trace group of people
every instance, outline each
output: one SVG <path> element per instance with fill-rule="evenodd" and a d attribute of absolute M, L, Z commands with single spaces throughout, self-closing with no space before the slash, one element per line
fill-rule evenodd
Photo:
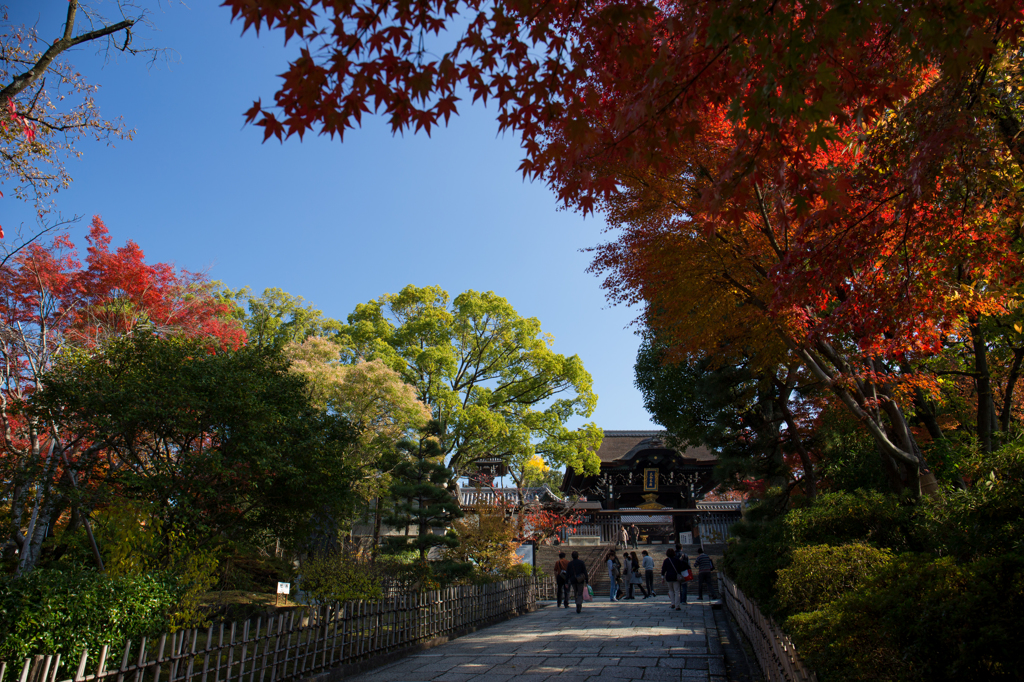
<path fill-rule="evenodd" d="M 719 599 L 716 581 L 712 579 L 713 560 L 699 548 L 692 568 L 688 556 L 682 552 L 682 546 L 677 544 L 675 548 L 668 549 L 661 567 L 661 575 L 666 587 L 672 609 L 681 610 L 681 605 L 687 603 L 688 581 L 697 580 L 698 599 L 702 599 L 706 589 L 711 599 Z M 638 559 L 637 552 L 623 552 L 622 561 L 612 549 L 605 557 L 610 586 L 610 601 L 634 600 L 636 587 L 643 595 L 643 599 L 655 597 L 654 584 L 655 561 L 645 549 Z M 590 579 L 585 562 L 579 559 L 579 552 L 572 551 L 572 561 L 565 559 L 565 552 L 559 552 L 559 558 L 554 567 L 557 593 L 557 606 L 568 608 L 570 586 L 572 589 L 577 612 L 581 612 Z"/>
<path fill-rule="evenodd" d="M 632 548 L 634 550 L 638 549 L 638 542 L 641 533 L 639 529 L 634 523 L 629 526 L 622 526 L 618 533 L 616 547 L 624 549 Z M 699 533 L 698 526 L 695 522 L 691 529 L 692 536 L 695 543 L 699 541 Z"/>

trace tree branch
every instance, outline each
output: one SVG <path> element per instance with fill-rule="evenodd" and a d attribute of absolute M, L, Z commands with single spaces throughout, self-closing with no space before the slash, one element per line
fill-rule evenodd
<path fill-rule="evenodd" d="M 75 17 L 78 9 L 78 0 L 69 0 L 69 4 L 64 36 L 52 44 L 28 70 L 14 77 L 11 83 L 0 92 L 0 107 L 5 107 L 7 103 L 19 94 L 27 87 L 45 74 L 56 57 L 65 51 L 77 45 L 129 29 L 137 22 L 133 19 L 127 19 L 112 25 L 104 27 L 73 37 Z"/>

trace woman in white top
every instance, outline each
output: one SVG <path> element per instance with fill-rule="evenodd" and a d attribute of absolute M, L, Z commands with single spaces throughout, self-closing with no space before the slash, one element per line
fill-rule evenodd
<path fill-rule="evenodd" d="M 617 597 L 618 587 L 618 580 L 621 575 L 621 564 L 616 556 L 616 552 L 613 550 L 607 554 L 607 565 L 610 587 L 610 601 L 618 601 Z"/>

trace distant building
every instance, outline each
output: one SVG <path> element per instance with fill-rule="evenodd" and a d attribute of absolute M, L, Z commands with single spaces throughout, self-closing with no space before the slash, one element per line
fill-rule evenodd
<path fill-rule="evenodd" d="M 638 527 L 642 543 L 651 544 L 680 542 L 687 539 L 694 544 L 725 541 L 728 527 L 740 518 L 740 502 L 703 502 L 703 497 L 715 487 L 711 474 L 718 457 L 704 446 L 680 451 L 667 445 L 664 432 L 651 430 L 618 431 L 608 430 L 597 454 L 601 461 L 599 474 L 586 476 L 568 467 L 560 491 L 569 496 L 583 496 L 591 509 L 588 522 L 579 527 L 574 535 L 565 538 L 568 543 L 589 544 L 606 544 L 617 540 L 622 525 Z"/>

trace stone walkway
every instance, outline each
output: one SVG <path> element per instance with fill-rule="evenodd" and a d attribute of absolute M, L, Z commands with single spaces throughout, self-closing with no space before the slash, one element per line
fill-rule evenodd
<path fill-rule="evenodd" d="M 715 617 L 709 603 L 692 602 L 679 611 L 670 610 L 665 595 L 648 600 L 611 602 L 597 597 L 577 614 L 574 607 L 557 609 L 553 602 L 542 602 L 538 611 L 484 629 L 429 650 L 403 658 L 352 679 L 361 682 L 543 682 L 583 682 L 636 680 L 726 682 L 725 662 Z"/>

